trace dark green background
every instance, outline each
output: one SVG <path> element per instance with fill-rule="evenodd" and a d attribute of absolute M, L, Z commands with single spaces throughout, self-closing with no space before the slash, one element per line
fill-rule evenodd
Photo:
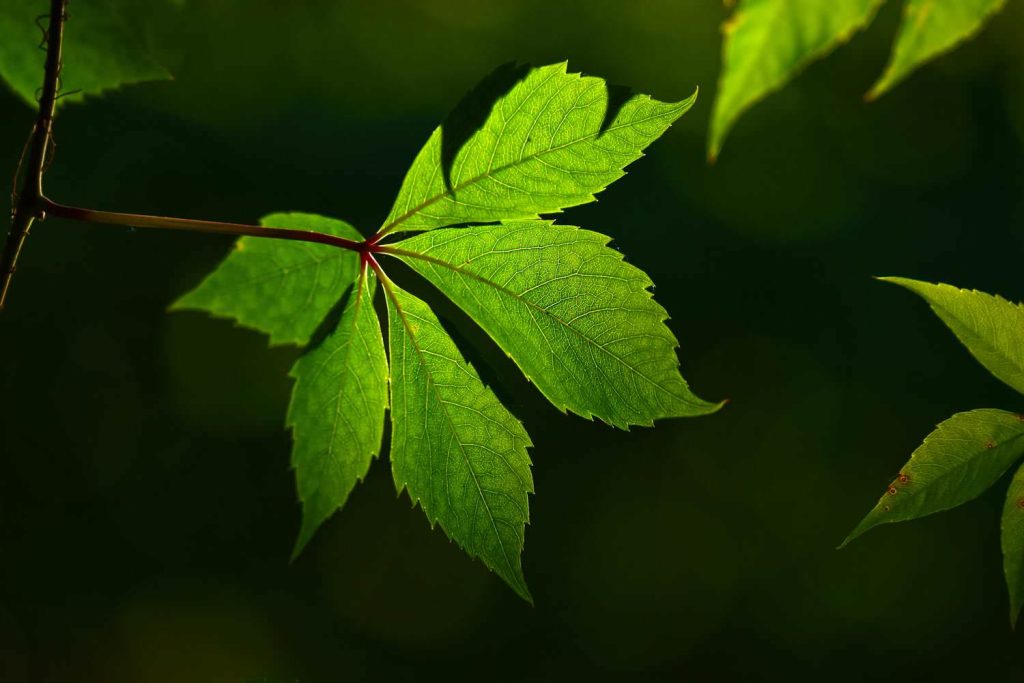
<path fill-rule="evenodd" d="M 928 520 L 878 529 L 841 552 L 834 550 L 929 430 L 954 412 L 979 407 L 1024 410 L 1024 400 L 985 373 L 919 299 L 870 276 L 904 275 L 1024 298 L 1024 40 L 1024 10 L 1015 1 L 981 36 L 869 106 L 860 99 L 883 67 L 900 12 L 890 2 L 872 28 L 744 117 L 713 168 L 704 161 L 705 136 L 719 65 L 721 4 L 708 1 L 582 2 L 270 2 L 189 0 L 182 8 L 138 2 L 139 23 L 177 81 L 144 85 L 67 108 L 57 122 L 58 157 L 46 180 L 53 199 L 100 208 L 250 222 L 273 210 L 304 210 L 343 218 L 370 232 L 383 220 L 413 154 L 464 91 L 501 62 L 559 62 L 664 99 L 681 99 L 700 84 L 700 102 L 596 204 L 568 211 L 564 220 L 611 235 L 628 258 L 651 275 L 679 339 L 684 373 L 702 397 L 732 401 L 719 415 L 624 432 L 557 413 L 479 331 L 441 302 L 461 347 L 532 433 L 536 488 L 523 565 L 537 605 L 530 608 L 396 496 L 384 461 L 293 565 L 287 561 L 299 524 L 284 421 L 294 349 L 267 350 L 263 337 L 199 315 L 163 312 L 225 254 L 231 239 L 47 221 L 34 229 L 0 325 L 0 680 L 7 681 L 660 680 L 790 679 L 808 673 L 835 680 L 1022 679 L 1024 639 L 1009 628 L 998 538 L 1003 481 L 978 501 Z M 0 170 L 13 170 L 33 112 L 6 91 L 0 94 Z"/>

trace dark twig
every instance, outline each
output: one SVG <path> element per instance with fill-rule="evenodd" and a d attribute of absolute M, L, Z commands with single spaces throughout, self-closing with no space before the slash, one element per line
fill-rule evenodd
<path fill-rule="evenodd" d="M 51 0 L 49 21 L 46 32 L 47 46 L 44 81 L 39 101 L 38 113 L 31 136 L 22 188 L 18 195 L 17 203 L 12 208 L 12 224 L 0 260 L 0 311 L 3 308 L 21 249 L 35 220 L 46 217 L 41 208 L 43 171 L 51 136 L 62 61 L 63 32 L 68 0 Z"/>
<path fill-rule="evenodd" d="M 0 262 L 0 311 L 3 308 L 20 251 L 34 222 L 51 215 L 65 219 L 91 223 L 270 238 L 317 243 L 360 252 L 364 259 L 381 250 L 380 236 L 361 242 L 307 230 L 298 230 L 241 224 L 111 212 L 63 205 L 50 200 L 43 194 L 43 176 L 52 159 L 54 147 L 52 132 L 56 101 L 59 97 L 63 30 L 67 15 L 67 0 L 52 0 L 48 28 L 44 30 L 47 54 L 45 78 L 39 99 L 39 112 L 27 146 L 28 154 L 19 191 L 17 170 L 13 196 L 12 224 Z"/>

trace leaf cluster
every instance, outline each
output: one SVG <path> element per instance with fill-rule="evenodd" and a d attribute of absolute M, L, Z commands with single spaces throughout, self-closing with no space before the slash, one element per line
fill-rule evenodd
<path fill-rule="evenodd" d="M 723 63 L 718 93 L 713 112 L 708 145 L 708 158 L 716 159 L 728 133 L 739 117 L 756 102 L 784 85 L 810 63 L 826 55 L 869 24 L 885 0 L 740 0 L 730 18 L 723 27 Z M 864 97 L 869 100 L 876 99 L 909 76 L 918 67 L 950 50 L 979 31 L 988 19 L 1003 7 L 1007 0 L 906 0 L 901 22 L 886 69 Z"/>
<path fill-rule="evenodd" d="M 884 492 L 877 504 L 850 534 L 842 546 L 877 525 L 914 519 L 958 506 L 977 497 L 991 486 L 1024 456 L 1024 414 L 994 409 L 978 409 L 957 414 L 942 423 L 928 436 Z M 959 289 L 945 284 L 931 284 L 903 278 L 882 278 L 920 295 L 990 374 L 1024 395 L 1024 306 L 979 291 Z M 1002 546 L 1004 557 L 1004 572 L 1010 596 L 1011 621 L 1015 621 L 1024 602 L 1024 466 L 1016 471 L 1007 493 L 1002 515 Z"/>
<path fill-rule="evenodd" d="M 307 346 L 290 375 L 296 380 L 287 420 L 294 437 L 292 460 L 304 517 L 295 552 L 299 552 L 319 526 L 342 505 L 380 451 L 387 411 L 391 419 L 390 460 L 395 484 L 471 556 L 479 557 L 524 599 L 530 599 L 520 562 L 533 484 L 527 431 L 481 380 L 426 302 L 395 284 L 382 268 L 389 257 L 403 261 L 470 316 L 558 409 L 626 428 L 662 418 L 705 415 L 720 407 L 695 396 L 679 373 L 675 338 L 665 324 L 667 312 L 651 298 L 651 280 L 608 245 L 609 237 L 542 218 L 591 201 L 695 102 L 695 96 L 670 104 L 637 94 L 614 106 L 604 80 L 569 72 L 563 63 L 529 70 L 502 70 L 503 91 L 478 117 L 457 115 L 434 131 L 413 162 L 384 225 L 356 252 L 324 245 L 244 238 L 216 270 L 173 308 L 205 311 L 268 334 L 272 343 Z M 291 212 L 264 217 L 263 225 L 310 230 L 362 241 L 359 232 L 340 220 Z M 372 300 L 379 289 L 386 300 L 387 324 L 380 324 Z M 346 292 L 336 324 L 321 341 L 313 333 L 327 325 Z M 476 115 L 479 92 L 493 90 L 491 81 L 468 98 Z"/>

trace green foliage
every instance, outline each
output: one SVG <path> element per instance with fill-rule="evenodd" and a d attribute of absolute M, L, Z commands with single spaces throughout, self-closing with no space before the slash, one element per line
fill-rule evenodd
<path fill-rule="evenodd" d="M 1005 0 L 907 0 L 904 9 L 904 15 L 889 63 L 883 75 L 868 93 L 868 99 L 874 99 L 895 86 L 923 63 L 949 50 L 977 33 L 988 19 L 1005 5 Z"/>
<path fill-rule="evenodd" d="M 844 544 L 880 524 L 910 520 L 952 508 L 975 498 L 991 486 L 1024 452 L 1024 420 L 1017 414 L 991 409 L 981 409 L 957 414 L 940 424 L 924 441 L 888 488 L 875 507 L 850 534 Z"/>
<path fill-rule="evenodd" d="M 697 93 L 679 103 L 662 103 L 643 95 L 631 97 L 616 111 L 610 107 L 609 90 L 602 79 L 567 72 L 565 62 L 533 70 L 496 103 L 483 125 L 464 144 L 446 169 L 444 155 L 445 126 L 436 129 L 413 163 L 380 233 L 427 230 L 456 224 L 530 218 L 593 201 L 595 194 L 623 175 L 623 168 L 641 156 L 643 150 L 694 104 Z"/>
<path fill-rule="evenodd" d="M 303 522 L 295 550 L 296 556 L 310 539 L 318 526 L 344 504 L 354 485 L 366 475 L 372 459 L 379 453 L 388 401 L 387 394 L 388 370 L 380 324 L 373 307 L 375 276 L 365 271 L 355 286 L 334 332 L 319 345 L 300 358 L 290 373 L 295 382 L 287 420 L 293 434 L 292 466 L 295 470 L 299 497 L 303 505 Z"/>
<path fill-rule="evenodd" d="M 723 67 L 710 128 L 708 150 L 710 160 L 716 158 L 729 131 L 742 113 L 760 99 L 783 86 L 808 64 L 826 55 L 870 23 L 883 0 L 740 0 L 734 12 L 724 26 Z M 890 61 L 883 75 L 867 94 L 868 99 L 875 99 L 904 79 L 915 69 L 977 33 L 987 19 L 1005 5 L 1005 0 L 907 0 L 903 18 Z"/>
<path fill-rule="evenodd" d="M 390 282 L 376 259 L 397 256 L 433 282 L 504 348 L 556 406 L 620 426 L 650 425 L 658 418 L 708 414 L 721 406 L 697 399 L 679 373 L 675 338 L 664 324 L 667 314 L 650 296 L 651 279 L 607 246 L 609 237 L 532 218 L 591 200 L 694 102 L 664 104 L 638 94 L 616 106 L 602 80 L 566 73 L 564 63 L 531 70 L 481 112 L 480 125 L 453 154 L 444 136 L 457 137 L 454 124 L 438 128 L 412 166 L 385 227 L 357 253 L 317 244 L 242 238 L 221 265 L 172 308 L 203 310 L 269 334 L 272 343 L 310 344 L 291 372 L 296 381 L 288 418 L 294 439 L 293 461 L 304 520 L 295 551 L 300 552 L 318 526 L 342 505 L 379 450 L 388 400 L 384 381 L 390 377 L 391 464 L 395 482 L 454 541 L 497 573 L 524 599 L 530 599 L 520 562 L 532 483 L 527 433 L 465 360 L 428 305 Z M 354 229 L 342 222 L 308 214 L 277 214 L 264 218 L 264 225 L 317 231 L 360 240 Z M 387 360 L 372 300 L 378 278 L 386 293 L 389 324 Z M 325 319 L 358 278 L 334 332 L 320 341 Z M 390 232 L 431 231 L 387 244 Z"/>
<path fill-rule="evenodd" d="M 727 134 L 742 113 L 769 93 L 780 88 L 809 63 L 825 55 L 869 23 L 883 0 L 832 0 L 826 3 L 819 0 L 741 0 L 734 13 L 723 28 L 723 64 L 718 93 L 714 107 L 709 140 L 709 158 L 716 159 Z"/>
<path fill-rule="evenodd" d="M 197 310 L 236 320 L 241 325 L 268 334 L 271 344 L 306 344 L 343 292 L 357 277 L 359 259 L 357 254 L 327 245 L 304 242 L 279 242 L 256 237 L 242 237 L 236 243 L 233 252 L 195 289 L 182 297 L 171 306 L 171 310 Z M 266 216 L 260 221 L 263 226 L 307 230 L 357 240 L 362 238 L 353 227 L 342 221 L 306 213 L 279 213 Z"/>
<path fill-rule="evenodd" d="M 1024 306 L 1011 303 L 1000 297 L 973 290 L 965 290 L 942 284 L 931 284 L 903 278 L 881 278 L 886 281 L 902 286 L 922 297 L 972 354 L 990 373 L 1019 392 L 1024 393 Z"/>
<path fill-rule="evenodd" d="M 634 424 L 650 425 L 655 418 L 703 415 L 719 408 L 694 396 L 679 373 L 675 338 L 664 323 L 667 313 L 652 298 L 648 288 L 653 284 L 643 272 L 623 261 L 621 253 L 606 246 L 610 238 L 593 232 L 543 221 L 525 221 L 455 229 L 438 229 L 400 242 L 395 253 L 442 291 L 481 325 L 556 407 L 590 418 L 595 416 L 622 429 Z"/>
<path fill-rule="evenodd" d="M 844 541 L 843 545 L 879 524 L 913 519 L 957 506 L 978 496 L 987 489 L 1024 454 L 1024 415 L 991 409 L 982 409 L 958 414 L 940 424 L 915 452 L 877 504 Z M 924 298 L 967 348 L 992 374 L 1024 394 L 1024 308 L 998 297 L 941 284 L 931 284 L 903 278 L 882 278 L 908 289 Z M 1003 515 L 1002 534 L 1005 573 L 1011 601 L 1011 619 L 1015 620 L 1024 601 L 1024 476 L 1018 471 L 1008 493 Z"/>
<path fill-rule="evenodd" d="M 471 555 L 478 556 L 522 597 L 530 601 L 519 560 L 528 513 L 528 494 L 534 491 L 527 448 L 532 445 L 525 429 L 486 386 L 464 358 L 427 304 L 385 280 L 389 319 L 389 346 L 391 362 L 392 438 L 390 455 L 394 480 L 400 491 L 406 489 L 414 502 L 419 503 L 432 523 L 437 523 Z"/>
<path fill-rule="evenodd" d="M 137 37 L 137 20 L 125 12 L 120 3 L 112 0 L 89 0 L 71 4 L 64 37 L 64 67 L 62 74 L 61 102 L 77 100 L 128 84 L 170 78 L 170 74 L 148 56 Z M 38 49 L 42 35 L 34 20 L 42 16 L 41 25 L 45 26 L 49 7 L 47 0 L 5 0 L 0 5 L 0 76 L 28 104 L 35 107 L 37 90 L 42 81 L 46 51 Z"/>
<path fill-rule="evenodd" d="M 1024 466 L 1016 471 L 1009 487 L 1003 509 L 1001 527 L 1001 540 L 1004 559 L 1004 572 L 1009 593 L 1011 622 L 1015 622 L 1024 603 Z"/>

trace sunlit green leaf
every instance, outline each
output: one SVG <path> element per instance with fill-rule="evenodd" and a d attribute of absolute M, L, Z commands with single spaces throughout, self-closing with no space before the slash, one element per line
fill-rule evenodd
<path fill-rule="evenodd" d="M 869 99 L 876 98 L 896 85 L 924 63 L 955 47 L 959 43 L 966 40 L 979 31 L 987 20 L 1005 5 L 1005 0 L 906 0 L 902 21 L 890 61 L 884 73 L 868 94 Z"/>
<path fill-rule="evenodd" d="M 392 420 L 391 464 L 397 488 L 406 489 L 414 502 L 418 502 L 433 525 L 438 522 L 448 535 L 471 555 L 479 557 L 523 598 L 530 600 L 520 563 L 525 526 L 529 519 L 528 494 L 534 490 L 527 449 L 532 444 L 521 424 L 502 405 L 466 361 L 427 304 L 385 281 L 388 298 Z"/>
<path fill-rule="evenodd" d="M 960 289 L 944 284 L 933 284 L 902 278 L 890 277 L 880 279 L 905 287 L 921 296 L 976 358 L 996 377 L 1018 391 L 1024 394 L 1024 306 L 1012 303 L 1000 297 L 973 290 Z"/>
<path fill-rule="evenodd" d="M 488 118 L 455 155 L 450 169 L 443 168 L 443 126 L 435 130 L 409 170 L 395 203 L 381 231 L 417 231 L 465 223 L 534 217 L 592 201 L 597 193 L 624 174 L 623 168 L 633 161 L 679 117 L 692 106 L 697 94 L 679 103 L 663 103 L 644 95 L 631 96 L 617 111 L 609 111 L 609 91 L 603 79 L 566 72 L 565 62 L 531 70 L 524 78 L 496 102 Z"/>
<path fill-rule="evenodd" d="M 996 481 L 1024 452 L 1024 422 L 1018 414 L 992 409 L 980 409 L 957 414 L 942 423 L 927 437 L 882 496 L 878 503 L 844 541 L 844 545 L 870 529 L 881 524 L 910 520 L 955 507 L 978 496 Z"/>
<path fill-rule="evenodd" d="M 237 241 L 232 252 L 197 288 L 183 296 L 172 305 L 172 310 L 197 310 L 236 320 L 239 324 L 269 334 L 271 344 L 305 344 L 356 278 L 358 271 L 358 254 L 329 245 L 251 237 L 243 237 Z M 314 231 L 355 240 L 363 239 L 353 227 L 341 221 L 312 214 L 296 213 L 280 213 L 265 216 L 260 223 L 266 226 Z"/>
<path fill-rule="evenodd" d="M 521 221 L 495 225 L 433 230 L 398 243 L 399 257 L 437 286 L 487 331 L 556 407 L 588 417 L 594 415 L 616 426 L 649 425 L 658 418 L 709 414 L 719 407 L 695 396 L 679 373 L 675 337 L 665 325 L 667 312 L 651 298 L 651 280 L 642 271 L 623 261 L 621 253 L 608 247 L 609 237 L 570 226 L 557 225 L 544 221 Z"/>
<path fill-rule="evenodd" d="M 379 454 L 386 410 L 388 369 L 379 321 L 373 306 L 375 277 L 365 273 L 352 292 L 335 331 L 318 346 L 298 360 L 290 374 L 296 380 L 287 419 L 293 434 L 292 466 L 295 470 L 299 497 L 303 505 L 303 522 L 295 550 L 298 555 L 322 522 L 343 505 L 354 485 L 366 475 L 371 460 Z"/>
<path fill-rule="evenodd" d="M 170 74 L 146 54 L 137 37 L 141 15 L 130 16 L 121 12 L 119 5 L 106 0 L 87 0 L 69 3 L 69 18 L 65 25 L 64 40 L 61 102 L 78 99 L 88 94 L 97 94 L 126 84 L 170 78 Z M 34 107 L 36 103 L 36 92 L 43 85 L 45 52 L 39 48 L 42 36 L 35 19 L 48 16 L 50 2 L 46 0 L 4 0 L 0 5 L 0 75 L 19 96 Z M 44 27 L 47 22 L 45 18 L 40 22 Z"/>
<path fill-rule="evenodd" d="M 806 65 L 825 55 L 871 21 L 877 9 L 884 0 L 740 0 L 732 16 L 723 27 L 723 66 L 712 118 L 709 142 L 709 158 L 717 157 L 726 136 L 740 115 L 754 103 L 781 87 Z"/>

